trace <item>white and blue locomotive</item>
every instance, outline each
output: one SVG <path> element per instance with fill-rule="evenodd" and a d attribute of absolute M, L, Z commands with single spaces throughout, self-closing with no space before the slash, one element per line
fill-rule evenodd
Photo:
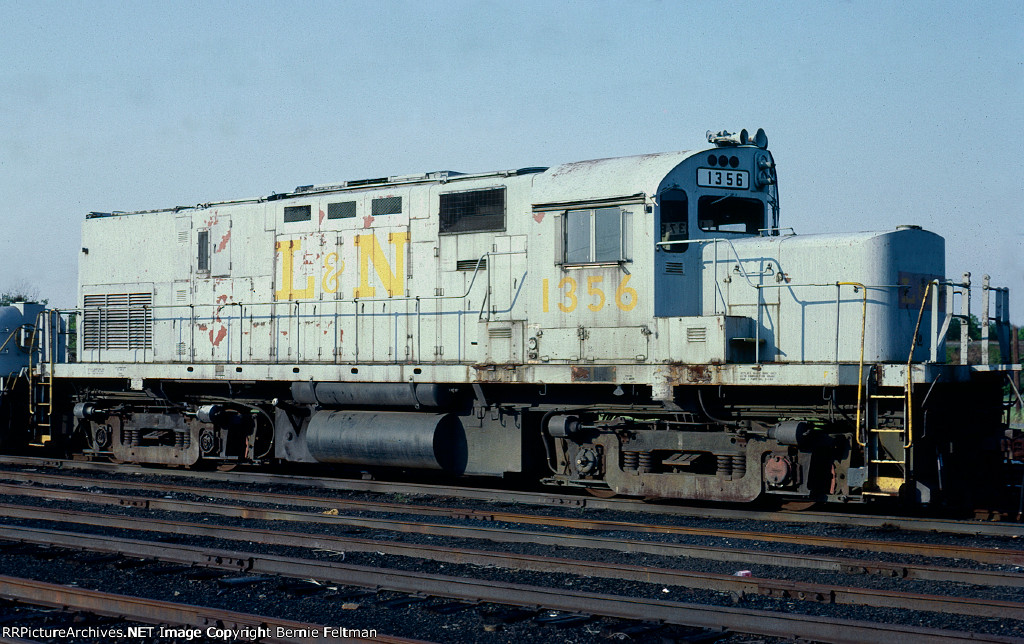
<path fill-rule="evenodd" d="M 919 502 L 955 498 L 965 475 L 980 489 L 999 453 L 990 447 L 1004 429 L 1001 386 L 1008 366 L 946 364 L 945 337 L 956 296 L 968 300 L 969 284 L 945 280 L 943 238 L 910 225 L 886 232 L 799 236 L 780 228 L 776 170 L 761 130 L 754 136 L 709 133 L 710 149 L 473 174 L 439 172 L 300 187 L 286 194 L 143 212 L 90 214 L 83 224 L 79 308 L 40 317 L 42 327 L 74 329 L 73 360 L 45 348 L 33 372 L 34 441 L 100 458 L 190 466 L 283 461 L 327 463 L 376 472 L 432 470 L 451 475 L 524 476 L 604 494 L 746 502 L 763 497 L 842 501 L 897 497 Z M 1007 291 L 996 288 L 998 329 L 1005 325 Z"/>

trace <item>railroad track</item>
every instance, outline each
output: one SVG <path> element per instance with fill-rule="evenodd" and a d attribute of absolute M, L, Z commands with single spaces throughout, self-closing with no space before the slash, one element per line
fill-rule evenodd
<path fill-rule="evenodd" d="M 1018 619 L 1024 612 L 1024 604 L 988 599 L 946 597 L 886 590 L 855 588 L 661 568 L 512 553 L 494 553 L 467 548 L 382 542 L 375 540 L 245 528 L 211 526 L 187 522 L 150 520 L 145 528 L 175 534 L 284 546 L 300 543 L 337 552 L 374 552 L 392 556 L 411 557 L 456 564 L 493 567 L 641 582 L 727 592 L 737 596 L 756 595 L 832 603 L 955 613 L 983 617 Z M 166 558 L 172 546 L 162 545 L 142 550 L 137 542 L 106 538 L 104 546 L 80 545 L 98 543 L 103 539 L 84 535 L 0 525 L 0 539 L 114 552 L 135 556 Z M 220 553 L 210 554 L 204 551 L 200 556 L 168 560 L 196 565 L 214 561 L 227 567 L 279 574 L 297 571 L 298 576 L 361 585 L 367 579 L 331 578 L 318 566 L 304 567 L 294 562 L 285 567 L 264 568 L 255 556 L 242 557 Z M 0 515 L 15 515 L 19 518 L 105 526 L 110 528 L 133 529 L 139 527 L 137 518 L 110 517 L 94 513 L 58 512 L 12 506 L 0 506 Z M 952 583 L 969 583 L 996 586 L 1024 586 L 1024 575 L 999 571 L 923 568 L 915 574 L 928 570 Z M 838 565 L 848 571 L 871 567 L 873 563 L 835 560 Z M 421 588 L 414 591 L 437 594 L 438 588 Z M 460 595 L 458 599 L 484 601 L 482 597 Z M 393 590 L 415 592 L 408 588 L 400 587 Z"/>
<path fill-rule="evenodd" d="M 582 494 L 475 488 L 433 484 L 302 476 L 287 474 L 241 471 L 219 472 L 145 468 L 137 465 L 0 455 L 0 465 L 49 469 L 56 471 L 98 472 L 155 476 L 243 485 L 292 486 L 346 492 L 365 492 L 409 496 L 447 497 L 496 503 L 546 507 L 566 507 L 721 520 L 747 520 L 763 522 L 802 524 L 830 523 L 912 531 L 988 536 L 1024 537 L 1024 523 L 984 520 L 953 519 L 936 517 L 911 517 L 828 511 L 765 511 L 747 507 L 740 509 L 646 502 L 641 500 L 620 498 L 603 499 Z"/>
<path fill-rule="evenodd" d="M 238 490 L 181 486 L 170 489 L 163 485 L 129 481 L 113 481 L 19 472 L 0 472 L 0 478 L 21 482 L 14 484 L 0 483 L 0 494 L 35 496 L 41 498 L 181 512 L 203 513 L 256 519 L 341 524 L 363 528 L 496 541 L 539 541 L 547 534 L 502 527 L 472 526 L 457 528 L 447 524 L 424 522 L 421 517 L 440 517 L 478 522 L 559 527 L 581 531 L 608 531 L 701 537 L 718 539 L 752 541 L 951 559 L 965 559 L 982 563 L 1024 567 L 1024 551 L 1002 547 L 998 549 L 945 544 L 727 529 L 719 527 L 707 528 L 515 513 L 375 502 Z M 203 501 L 137 495 L 138 491 L 170 492 L 174 495 L 191 495 Z M 416 520 L 368 517 L 364 515 L 383 512 L 416 516 Z M 562 545 L 579 541 L 576 534 L 563 534 L 558 537 Z M 210 504 L 215 499 L 247 502 L 252 505 Z M 119 489 L 127 494 L 101 493 L 98 489 Z M 341 515 L 339 507 L 363 513 Z M 66 487 L 89 488 L 85 492 Z M 310 512 L 307 508 L 316 508 L 320 512 Z"/>
<path fill-rule="evenodd" d="M 668 566 L 605 563 L 577 555 L 559 558 L 473 547 L 399 542 L 395 538 L 438 538 L 453 542 L 515 544 L 593 552 L 592 559 L 604 557 L 598 551 L 627 552 L 682 561 L 705 560 L 736 568 L 739 564 L 844 574 L 845 579 L 896 578 L 902 582 L 927 581 L 1008 589 L 1024 587 L 1020 571 L 884 560 L 817 553 L 777 552 L 735 547 L 736 542 L 762 543 L 770 540 L 788 547 L 852 548 L 869 553 L 902 552 L 912 558 L 922 555 L 1001 564 L 1024 564 L 1024 553 L 1013 550 L 832 537 L 734 531 L 616 521 L 545 516 L 488 510 L 480 511 L 287 494 L 253 493 L 241 490 L 109 480 L 34 472 L 0 472 L 0 493 L 28 498 L 50 506 L 56 501 L 116 506 L 130 517 L 78 510 L 57 510 L 12 503 L 0 506 L 0 515 L 11 520 L 57 523 L 86 530 L 107 529 L 120 532 L 113 545 L 98 546 L 97 537 L 65 532 L 33 533 L 23 526 L 6 526 L 0 538 L 32 543 L 62 543 L 68 547 L 110 552 L 123 552 L 129 542 L 142 540 L 126 535 L 129 530 L 277 546 L 302 545 L 346 554 L 369 553 L 389 559 L 385 568 L 317 563 L 310 566 L 294 560 L 275 566 L 251 553 L 210 555 L 210 547 L 200 547 L 189 559 L 176 548 L 174 560 L 166 543 L 149 544 L 163 555 L 139 551 L 136 556 L 168 560 L 190 566 L 213 565 L 194 559 L 249 562 L 247 571 L 303 576 L 344 584 L 472 603 L 498 601 L 536 611 L 542 606 L 570 619 L 575 613 L 636 620 L 655 615 L 665 623 L 712 628 L 693 615 L 703 612 L 717 627 L 772 636 L 777 628 L 822 641 L 865 641 L 894 635 L 847 628 L 853 640 L 842 640 L 843 635 L 771 620 L 742 618 L 708 609 L 708 604 L 575 592 L 570 603 L 565 589 L 499 584 L 497 595 L 473 591 L 455 595 L 456 581 L 480 575 L 438 575 L 437 568 L 449 564 L 477 570 L 553 574 L 585 580 L 604 579 L 618 584 L 633 582 L 726 595 L 747 608 L 724 607 L 749 616 L 753 601 L 785 602 L 798 606 L 868 606 L 964 615 L 975 619 L 1020 620 L 1024 604 L 983 593 L 979 596 L 950 596 L 849 584 L 819 583 L 768 576 L 748 577 Z M 435 572 L 395 581 L 394 561 L 429 562 Z M 305 531 L 253 527 L 252 522 L 266 520 L 304 527 Z M 163 511 L 203 516 L 204 523 L 152 516 Z M 938 633 L 900 635 L 900 641 L 937 641 Z M 684 539 L 729 540 L 730 546 L 680 542 Z M 354 531 L 377 531 L 391 536 L 368 539 L 355 536 Z M 214 516 L 242 525 L 211 525 L 205 521 Z M 626 538 L 620 535 L 670 537 L 672 541 Z M 640 608 L 633 613 L 611 606 L 613 601 Z M 962 638 L 964 634 L 938 628 L 943 637 Z M 481 586 L 496 589 L 494 574 Z M 671 603 L 671 617 L 658 613 Z M 521 525 L 546 528 L 541 530 L 522 530 Z"/>
<path fill-rule="evenodd" d="M 876 641 L 887 636 L 898 636 L 901 642 L 1014 641 L 1010 638 L 978 636 L 933 629 L 898 627 L 851 620 L 822 621 L 820 617 L 702 605 L 545 588 L 400 571 L 247 552 L 216 550 L 205 547 L 49 530 L 7 527 L 0 534 L 0 539 L 108 553 L 154 561 L 181 563 L 191 568 L 201 566 L 249 576 L 250 580 L 262 580 L 258 575 L 275 575 L 392 591 L 472 603 L 488 602 L 523 607 L 536 613 L 538 607 L 576 615 L 601 615 L 640 622 L 654 620 L 662 623 L 731 630 L 780 637 L 796 637 L 835 642 Z M 120 596 L 48 584 L 28 595 L 7 589 L 8 578 L 0 577 L 0 597 L 27 598 L 34 604 L 73 606 L 93 611 L 105 606 L 106 613 L 161 623 L 202 625 L 229 623 L 234 628 L 266 628 L 268 633 L 284 631 L 307 632 L 325 627 L 233 613 L 226 617 L 223 611 Z M 283 638 L 270 641 L 305 641 L 309 638 Z M 399 638 L 378 638 L 370 641 L 406 641 Z M 147 608 L 123 608 L 127 604 L 144 604 Z M 232 577 L 229 583 L 238 584 L 246 577 Z M 951 606 L 954 601 L 947 598 L 942 601 Z"/>
<path fill-rule="evenodd" d="M 603 549 L 657 556 L 701 559 L 738 564 L 800 568 L 849 574 L 879 575 L 883 577 L 993 586 L 1024 587 L 1024 574 L 1014 571 L 930 565 L 918 562 L 891 562 L 836 556 L 771 552 L 733 547 L 581 536 L 503 529 L 496 530 L 472 528 L 461 530 L 456 527 L 422 524 L 410 529 L 406 522 L 380 521 L 365 526 L 399 532 L 425 534 L 464 539 L 484 539 L 500 543 L 530 543 L 545 546 L 598 550 Z M 97 513 L 74 512 L 0 503 L 0 515 L 12 518 L 45 520 L 102 525 L 113 528 L 134 526 L 135 518 L 125 519 Z M 430 547 L 345 537 L 342 542 L 349 550 L 380 551 L 401 556 L 422 556 Z M 219 536 L 218 530 L 204 524 L 147 519 L 147 525 L 172 533 Z M 301 538 L 329 547 L 329 539 L 316 535 L 246 528 L 242 534 L 259 535 L 263 543 L 287 545 L 274 537 Z M 1003 563 L 1002 557 L 1020 558 L 1011 551 L 992 552 L 982 549 L 983 558 Z M 347 533 L 352 525 L 345 517 L 328 515 L 327 525 L 343 524 Z M 222 516 L 251 516 L 249 510 L 238 508 L 233 514 L 220 507 Z M 320 522 L 322 517 L 299 515 L 290 518 Z M 139 499 L 123 500 L 122 505 L 138 507 Z M 187 511 L 196 511 L 195 506 L 182 506 Z M 36 496 L 52 498 L 51 494 L 43 493 Z M 966 554 L 957 548 L 955 554 Z"/>

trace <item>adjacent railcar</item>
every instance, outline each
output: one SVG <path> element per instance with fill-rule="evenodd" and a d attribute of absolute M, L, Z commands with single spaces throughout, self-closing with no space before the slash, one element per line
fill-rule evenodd
<path fill-rule="evenodd" d="M 25 428 L 29 424 L 28 403 L 28 377 L 31 358 L 36 341 L 36 321 L 44 308 L 41 304 L 22 301 L 17 301 L 0 306 L 0 448 L 5 447 L 16 438 L 11 434 L 15 428 Z"/>
<path fill-rule="evenodd" d="M 780 228 L 776 167 L 762 130 L 751 139 L 745 132 L 709 134 L 707 149 L 474 174 L 438 172 L 301 187 L 286 194 L 143 212 L 90 214 L 83 224 L 79 309 L 44 316 L 44 327 L 61 318 L 73 330 L 74 359 L 42 358 L 33 386 L 34 440 L 97 458 L 187 466 L 282 462 L 325 463 L 377 472 L 434 471 L 448 475 L 523 476 L 603 494 L 745 502 L 764 497 L 842 501 L 895 497 L 922 503 L 988 489 L 1002 424 L 1001 382 L 1008 367 L 943 364 L 954 296 L 969 298 L 969 284 L 945 280 L 943 238 L 912 225 L 885 232 L 801 236 Z M 998 329 L 1006 326 L 1006 289 L 997 289 Z"/>

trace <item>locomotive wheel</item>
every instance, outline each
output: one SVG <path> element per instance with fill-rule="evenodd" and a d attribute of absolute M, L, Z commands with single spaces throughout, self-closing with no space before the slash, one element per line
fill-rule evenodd
<path fill-rule="evenodd" d="M 816 501 L 789 501 L 781 504 L 781 509 L 788 511 L 792 511 L 797 512 L 809 510 L 816 505 Z"/>
<path fill-rule="evenodd" d="M 613 490 L 605 488 L 593 488 L 589 487 L 585 488 L 588 493 L 596 498 L 605 499 L 611 498 L 616 496 L 616 492 Z"/>
<path fill-rule="evenodd" d="M 107 426 L 99 425 L 95 430 L 93 436 L 93 446 L 97 451 L 101 451 L 110 445 L 111 436 Z"/>

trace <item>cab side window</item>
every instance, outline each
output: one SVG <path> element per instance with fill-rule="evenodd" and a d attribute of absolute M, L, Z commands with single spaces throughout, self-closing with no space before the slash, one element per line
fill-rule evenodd
<path fill-rule="evenodd" d="M 565 213 L 563 233 L 564 249 L 564 263 L 569 264 L 602 263 L 612 263 L 630 260 L 630 212 L 620 207 L 606 207 L 604 208 L 570 210 Z"/>
<path fill-rule="evenodd" d="M 684 241 L 689 239 L 688 222 L 688 205 L 686 193 L 680 190 L 669 190 L 662 193 L 660 199 L 660 225 L 659 242 L 669 242 Z M 664 252 L 683 253 L 689 249 L 690 244 L 678 243 L 659 246 Z"/>

